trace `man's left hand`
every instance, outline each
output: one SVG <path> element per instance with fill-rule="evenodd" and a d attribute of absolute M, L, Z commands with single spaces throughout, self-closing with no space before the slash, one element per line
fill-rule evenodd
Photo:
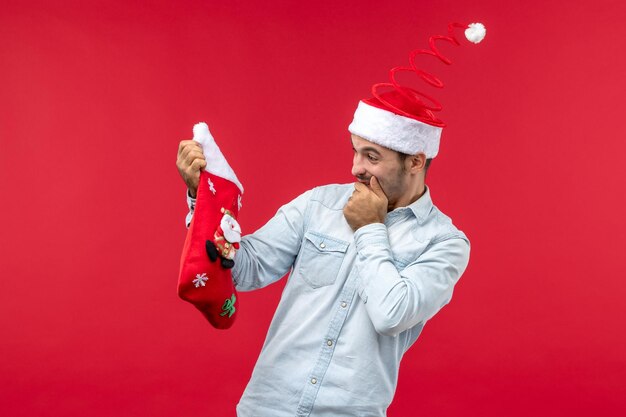
<path fill-rule="evenodd" d="M 376 177 L 372 176 L 370 179 L 370 187 L 358 182 L 355 185 L 355 189 L 352 195 L 349 199 L 343 210 L 344 216 L 351 228 L 355 231 L 364 225 L 375 223 L 383 223 L 386 216 L 388 205 L 388 200 Z"/>

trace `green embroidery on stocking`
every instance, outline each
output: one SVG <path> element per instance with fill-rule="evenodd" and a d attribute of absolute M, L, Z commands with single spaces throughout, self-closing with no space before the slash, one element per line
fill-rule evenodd
<path fill-rule="evenodd" d="M 236 298 L 235 294 L 232 294 L 231 298 L 225 300 L 225 301 L 222 307 L 223 312 L 219 315 L 224 317 L 227 313 L 229 318 L 234 314 L 236 310 L 234 306 L 235 300 L 236 302 Z"/>

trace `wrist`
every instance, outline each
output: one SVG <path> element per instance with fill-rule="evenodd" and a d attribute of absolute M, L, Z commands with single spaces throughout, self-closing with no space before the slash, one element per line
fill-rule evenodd
<path fill-rule="evenodd" d="M 362 228 L 363 227 L 368 226 L 374 224 L 384 224 L 384 222 L 377 219 L 370 219 L 372 220 L 368 220 L 354 224 L 354 231 L 356 231 Z"/>

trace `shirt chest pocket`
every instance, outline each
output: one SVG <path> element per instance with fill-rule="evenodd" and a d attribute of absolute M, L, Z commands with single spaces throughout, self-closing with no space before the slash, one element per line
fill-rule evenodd
<path fill-rule="evenodd" d="M 313 288 L 318 288 L 330 285 L 334 283 L 336 279 L 347 250 L 349 243 L 317 232 L 310 231 L 306 232 L 300 259 L 299 272 L 301 277 Z"/>

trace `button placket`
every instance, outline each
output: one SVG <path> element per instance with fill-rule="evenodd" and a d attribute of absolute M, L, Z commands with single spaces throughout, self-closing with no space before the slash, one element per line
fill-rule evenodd
<path fill-rule="evenodd" d="M 322 344 L 316 364 L 309 374 L 307 382 L 299 402 L 296 415 L 299 417 L 309 416 L 314 404 L 325 374 L 331 362 L 332 357 L 335 351 L 335 346 L 337 341 L 340 336 L 341 329 L 347 317 L 349 310 L 348 308 L 356 293 L 357 281 L 357 275 L 353 271 L 347 277 L 344 287 L 339 296 L 339 303 L 334 306 L 335 311 L 328 328 L 328 332 Z M 327 247 L 326 243 L 318 241 L 317 247 L 321 248 L 322 244 Z"/>

